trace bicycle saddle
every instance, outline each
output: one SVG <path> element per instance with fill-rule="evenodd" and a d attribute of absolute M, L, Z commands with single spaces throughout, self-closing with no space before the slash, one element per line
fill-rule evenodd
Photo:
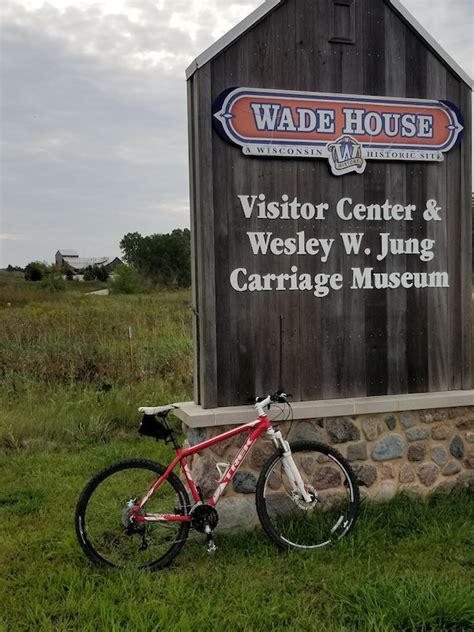
<path fill-rule="evenodd" d="M 138 410 L 146 415 L 152 416 L 160 413 L 164 413 L 169 411 L 175 409 L 179 408 L 179 406 L 175 404 L 169 404 L 169 405 L 154 407 L 140 407 Z"/>

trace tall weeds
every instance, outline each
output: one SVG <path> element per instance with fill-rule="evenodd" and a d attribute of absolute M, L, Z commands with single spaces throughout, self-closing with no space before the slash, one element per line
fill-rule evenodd
<path fill-rule="evenodd" d="M 25 285 L 14 290 L 23 300 L 17 303 L 4 302 L 0 311 L 0 449 L 20 449 L 25 447 L 83 443 L 107 439 L 113 432 L 129 429 L 136 419 L 136 408 L 139 404 L 189 399 L 192 392 L 192 352 L 190 298 L 188 292 L 184 291 L 134 296 L 90 296 L 75 292 L 63 293 L 59 296 L 48 296 L 38 301 L 38 288 Z M 129 326 L 133 334 L 133 371 L 130 361 L 128 334 Z"/>

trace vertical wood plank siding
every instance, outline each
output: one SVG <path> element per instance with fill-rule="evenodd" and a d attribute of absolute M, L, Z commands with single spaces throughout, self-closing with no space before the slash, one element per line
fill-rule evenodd
<path fill-rule="evenodd" d="M 472 152 L 467 142 L 461 150 L 461 187 L 461 201 L 459 210 L 461 229 L 460 273 L 461 281 L 461 329 L 462 377 L 462 389 L 473 389 L 472 368 L 472 329 L 471 325 L 472 303 L 471 273 L 472 249 L 471 237 L 472 233 L 472 166 Z M 472 94 L 460 83 L 461 93 L 460 106 L 466 122 L 470 127 L 472 120 Z"/>
<path fill-rule="evenodd" d="M 449 312 L 448 289 L 440 290 L 427 296 L 428 365 L 429 391 L 439 391 L 449 382 L 448 347 L 448 316 Z M 427 268 L 429 272 L 437 269 L 448 270 L 448 262 L 447 221 L 441 222 L 429 222 L 427 229 L 427 238 L 436 240 L 437 246 L 437 256 L 435 261 L 429 262 Z M 449 175 L 446 161 L 439 165 L 429 165 L 427 172 L 427 189 L 436 199 L 442 208 L 448 210 L 447 187 L 447 179 Z M 447 71 L 436 59 L 433 55 L 428 53 L 426 73 L 427 77 L 427 98 L 439 98 L 435 95 L 446 94 L 446 87 Z"/>
<path fill-rule="evenodd" d="M 199 326 L 198 330 L 199 338 L 197 346 L 199 358 L 199 403 L 206 407 L 211 407 L 216 400 L 217 386 L 216 307 L 215 262 L 214 252 L 215 246 L 213 196 L 214 184 L 212 176 L 213 134 L 209 119 L 212 106 L 211 95 L 211 69 L 206 65 L 192 81 L 192 100 L 194 117 L 192 147 L 195 162 L 193 186 L 194 192 L 191 199 L 195 206 L 191 211 L 195 219 L 195 237 L 196 251 L 195 274 L 197 281 L 197 289 Z"/>
<path fill-rule="evenodd" d="M 297 401 L 471 388 L 470 325 L 471 292 L 470 91 L 384 0 L 355 0 L 354 44 L 330 43 L 332 0 L 287 0 L 192 76 L 188 88 L 193 244 L 194 299 L 199 315 L 195 325 L 197 357 L 195 397 L 205 408 L 246 404 L 249 397 L 283 386 Z M 369 161 L 365 173 L 333 177 L 325 160 L 260 159 L 243 156 L 241 150 L 223 141 L 212 129 L 211 104 L 225 89 L 237 86 L 451 100 L 463 112 L 466 128 L 463 142 L 439 164 Z M 342 232 L 365 232 L 365 246 L 377 251 L 382 231 L 396 238 L 436 239 L 436 260 L 426 263 L 411 255 L 369 261 L 377 272 L 448 270 L 450 289 L 351 290 L 351 268 L 370 265 L 364 253 L 348 258 L 339 245 L 326 264 L 308 255 L 254 257 L 250 249 L 247 231 L 269 231 L 284 239 L 304 230 L 307 237 L 335 237 Z M 239 266 L 260 274 L 289 272 L 292 265 L 310 274 L 343 272 L 346 282 L 343 289 L 318 299 L 310 292 L 236 292 L 230 287 L 229 274 Z M 237 196 L 262 194 L 269 200 L 280 200 L 283 193 L 302 201 L 329 202 L 332 208 L 324 221 L 244 219 Z M 355 202 L 416 204 L 418 211 L 414 221 L 346 222 L 337 217 L 333 209 L 340 197 L 350 197 Z M 424 222 L 421 217 L 422 206 L 433 197 L 443 209 L 443 222 Z"/>
<path fill-rule="evenodd" d="M 198 282 L 198 236 L 199 224 L 196 219 L 196 213 L 198 206 L 196 199 L 196 177 L 197 161 L 195 153 L 197 149 L 197 140 L 195 137 L 195 112 L 194 91 L 195 79 L 191 78 L 188 83 L 187 88 L 188 124 L 188 140 L 189 178 L 190 214 L 191 242 L 191 269 L 192 291 L 192 326 L 193 338 L 195 345 L 193 362 L 194 380 L 193 398 L 195 402 L 200 402 L 200 396 L 199 388 L 200 380 L 200 369 L 199 338 L 200 340 L 198 305 L 199 305 Z"/>
<path fill-rule="evenodd" d="M 428 388 L 428 363 L 427 350 L 428 346 L 427 325 L 427 293 L 431 290 L 421 289 L 411 289 L 407 294 L 407 314 L 411 316 L 407 320 L 407 341 L 406 356 L 408 392 L 426 392 Z M 426 98 L 427 79 L 426 75 L 427 69 L 426 57 L 428 52 L 422 41 L 412 32 L 407 31 L 405 41 L 405 61 L 406 87 L 404 96 L 411 98 Z M 421 211 L 428 197 L 435 197 L 436 192 L 427 196 L 426 179 L 427 168 L 425 163 L 409 162 L 406 166 L 406 184 L 407 200 L 415 205 Z M 419 211 L 412 222 L 405 222 L 406 228 L 406 238 L 426 239 L 427 223 L 423 221 L 422 216 Z M 418 259 L 407 255 L 407 269 L 422 272 L 426 266 Z"/>

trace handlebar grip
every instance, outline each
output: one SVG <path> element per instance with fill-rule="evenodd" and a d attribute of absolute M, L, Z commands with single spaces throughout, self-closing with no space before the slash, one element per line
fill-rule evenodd
<path fill-rule="evenodd" d="M 257 404 L 269 399 L 271 403 L 284 403 L 282 404 L 288 403 L 288 398 L 291 397 L 291 394 L 288 394 L 283 391 L 277 391 L 277 392 L 269 396 L 264 397 L 258 396 L 252 398 L 248 398 L 248 402 L 253 404 Z"/>
<path fill-rule="evenodd" d="M 291 397 L 291 394 L 288 394 L 282 391 L 275 393 L 272 397 L 272 401 L 280 403 L 286 403 L 288 402 L 288 398 Z"/>
<path fill-rule="evenodd" d="M 282 392 L 284 391 L 279 391 L 270 396 L 272 402 L 286 403 L 288 399 L 293 396 L 288 393 Z M 257 396 L 255 397 L 250 397 L 246 400 L 251 404 L 259 403 L 265 400 L 268 396 L 262 397 L 264 396 Z"/>

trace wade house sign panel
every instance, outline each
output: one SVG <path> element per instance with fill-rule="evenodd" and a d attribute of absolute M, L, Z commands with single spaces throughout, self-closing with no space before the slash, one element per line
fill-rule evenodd
<path fill-rule="evenodd" d="M 203 411 L 247 404 L 249 398 L 284 387 L 296 403 L 468 392 L 471 388 L 471 80 L 396 0 L 269 0 L 197 59 L 187 71 L 190 151 L 195 360 L 195 402 Z"/>

